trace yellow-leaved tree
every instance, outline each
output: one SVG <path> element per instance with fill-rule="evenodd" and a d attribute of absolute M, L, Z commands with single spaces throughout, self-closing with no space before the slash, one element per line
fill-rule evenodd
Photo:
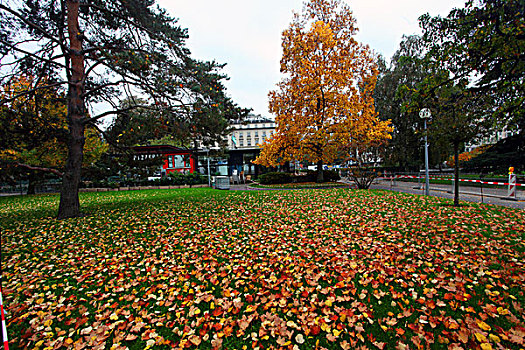
<path fill-rule="evenodd" d="M 357 153 L 364 153 L 369 146 L 376 146 L 390 138 L 390 121 L 380 121 L 374 108 L 373 94 L 378 73 L 374 55 L 368 46 L 359 43 L 354 39 L 357 29 L 350 7 L 339 0 L 311 0 L 306 2 L 302 14 L 295 14 L 292 22 L 282 35 L 282 48 L 281 71 L 284 75 L 276 90 L 269 93 L 269 109 L 275 116 L 277 126 L 276 131 L 264 144 L 260 155 L 254 162 L 266 166 L 273 166 L 296 160 L 313 162 L 317 164 L 317 182 L 323 182 L 323 165 L 336 159 L 351 157 Z"/>
<path fill-rule="evenodd" d="M 0 99 L 7 101 L 0 109 L 0 166 L 2 173 L 0 180 L 4 181 L 15 176 L 29 179 L 28 194 L 34 194 L 36 184 L 43 174 L 51 173 L 62 177 L 67 157 L 67 107 L 64 96 L 64 92 L 59 88 L 36 89 L 38 79 L 31 75 L 22 75 L 13 78 L 0 88 Z M 83 166 L 87 166 L 96 162 L 108 149 L 108 145 L 103 140 L 100 133 L 92 126 L 84 130 L 85 137 Z M 40 82 L 52 86 L 47 77 L 41 77 Z M 31 89 L 35 89 L 33 93 L 23 93 Z"/>

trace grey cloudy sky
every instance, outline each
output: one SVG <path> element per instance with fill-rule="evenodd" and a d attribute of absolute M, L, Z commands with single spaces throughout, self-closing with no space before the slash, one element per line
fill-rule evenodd
<path fill-rule="evenodd" d="M 181 26 L 188 29 L 189 37 L 187 44 L 194 57 L 203 60 L 213 60 L 227 64 L 224 71 L 231 79 L 225 83 L 228 89 L 228 94 L 242 107 L 253 108 L 254 113 L 269 116 L 267 95 L 269 91 L 274 89 L 276 83 L 280 80 L 279 63 L 281 56 L 281 33 L 290 24 L 292 17 L 292 11 L 301 12 L 304 0 L 161 0 L 157 2 L 174 17 L 178 18 Z M 359 29 L 357 40 L 368 45 L 374 50 L 389 59 L 397 49 L 403 35 L 419 34 L 418 16 L 427 13 L 446 16 L 453 7 L 464 7 L 465 0 L 346 0 L 353 12 Z"/>

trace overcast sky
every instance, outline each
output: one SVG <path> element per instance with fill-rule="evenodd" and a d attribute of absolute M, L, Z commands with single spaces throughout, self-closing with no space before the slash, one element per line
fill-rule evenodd
<path fill-rule="evenodd" d="M 159 5 L 168 10 L 171 16 L 178 18 L 181 26 L 188 29 L 189 39 L 186 45 L 191 51 L 194 58 L 202 60 L 215 60 L 220 63 L 227 63 L 224 72 L 231 78 L 225 84 L 232 99 L 242 107 L 253 108 L 254 113 L 272 117 L 268 111 L 268 91 L 273 90 L 280 79 L 281 37 L 282 31 L 287 28 L 292 18 L 292 11 L 301 12 L 304 0 L 158 0 Z M 446 16 L 453 7 L 464 7 L 465 0 L 346 0 L 353 12 L 359 29 L 357 40 L 370 46 L 373 50 L 389 59 L 397 49 L 403 35 L 420 34 L 418 17 L 425 13 Z"/>

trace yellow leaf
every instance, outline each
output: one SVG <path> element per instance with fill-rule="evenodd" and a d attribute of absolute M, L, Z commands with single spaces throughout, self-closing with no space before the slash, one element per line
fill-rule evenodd
<path fill-rule="evenodd" d="M 497 343 L 501 342 L 501 340 L 498 336 L 491 334 L 489 334 L 489 338 L 494 342 Z"/>
<path fill-rule="evenodd" d="M 489 325 L 482 321 L 478 321 L 477 323 L 480 328 L 481 329 L 486 331 L 490 331 L 491 329 L 491 327 Z"/>
<path fill-rule="evenodd" d="M 492 344 L 486 343 L 482 343 L 481 345 L 481 349 L 484 350 L 491 350 L 493 349 L 491 345 Z"/>
<path fill-rule="evenodd" d="M 330 326 L 327 324 L 323 322 L 322 324 L 321 322 L 321 329 L 324 331 L 328 331 L 326 332 L 330 331 Z"/>
<path fill-rule="evenodd" d="M 45 340 L 41 340 L 39 341 L 35 344 L 35 348 L 36 346 L 37 348 L 43 345 L 44 341 Z"/>
<path fill-rule="evenodd" d="M 45 328 L 46 327 L 50 326 L 53 322 L 53 321 L 52 319 L 48 319 L 50 320 L 46 320 L 44 323 Z"/>
<path fill-rule="evenodd" d="M 118 320 L 118 314 L 117 316 L 114 312 L 110 317 L 110 320 L 114 320 L 112 321 Z"/>
<path fill-rule="evenodd" d="M 74 342 L 72 338 L 68 338 L 63 342 L 67 345 L 69 345 L 73 343 Z"/>
<path fill-rule="evenodd" d="M 486 343 L 487 341 L 486 337 L 483 334 L 479 333 L 475 333 L 475 336 L 478 341 L 478 342 L 482 343 Z"/>
<path fill-rule="evenodd" d="M 498 307 L 497 310 L 500 315 L 505 315 L 509 314 L 509 310 L 502 307 Z"/>
<path fill-rule="evenodd" d="M 338 337 L 341 333 L 343 331 L 338 330 L 334 328 L 332 331 L 335 337 Z"/>
<path fill-rule="evenodd" d="M 332 305 L 332 301 L 329 299 L 325 301 L 325 305 L 329 307 L 333 306 Z"/>
<path fill-rule="evenodd" d="M 250 305 L 246 308 L 246 312 L 251 312 L 255 311 L 257 307 L 252 305 Z"/>

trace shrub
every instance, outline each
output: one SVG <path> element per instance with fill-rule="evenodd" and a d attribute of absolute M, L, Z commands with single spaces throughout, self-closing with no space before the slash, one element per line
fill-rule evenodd
<path fill-rule="evenodd" d="M 306 174 L 300 175 L 294 177 L 294 182 L 316 182 L 317 180 L 317 171 L 313 170 L 308 170 L 307 169 Z M 335 170 L 324 170 L 323 173 L 324 181 L 327 182 L 333 182 L 338 181 L 341 179 L 337 171 Z"/>
<path fill-rule="evenodd" d="M 260 184 L 278 184 L 293 183 L 316 182 L 317 178 L 317 172 L 312 170 L 307 170 L 306 172 L 300 175 L 294 175 L 289 173 L 277 172 L 272 172 L 264 174 L 259 176 L 259 180 Z M 333 182 L 337 181 L 341 179 L 337 171 L 333 170 L 324 170 L 324 182 Z"/>
<path fill-rule="evenodd" d="M 368 189 L 376 177 L 380 176 L 382 174 L 378 172 L 373 168 L 364 167 L 360 167 L 356 166 L 349 169 L 348 177 L 353 180 L 356 185 L 359 189 Z"/>
<path fill-rule="evenodd" d="M 336 170 L 324 170 L 324 181 L 327 182 L 335 182 L 341 180 L 341 178 L 339 174 Z"/>
<path fill-rule="evenodd" d="M 292 175 L 288 173 L 276 172 L 270 172 L 259 176 L 259 181 L 260 183 L 265 185 L 274 184 L 279 184 L 290 183 L 292 179 Z"/>
<path fill-rule="evenodd" d="M 176 186 L 184 185 L 185 183 L 185 175 L 181 173 L 175 172 L 174 173 L 170 173 L 166 178 L 168 178 L 170 181 L 170 185 L 178 185 Z"/>
<path fill-rule="evenodd" d="M 193 185 L 204 183 L 202 181 L 202 177 L 200 174 L 196 173 L 191 173 L 184 175 L 184 181 L 186 185 L 194 186 Z M 207 180 L 206 178 L 206 182 L 207 184 Z"/>

